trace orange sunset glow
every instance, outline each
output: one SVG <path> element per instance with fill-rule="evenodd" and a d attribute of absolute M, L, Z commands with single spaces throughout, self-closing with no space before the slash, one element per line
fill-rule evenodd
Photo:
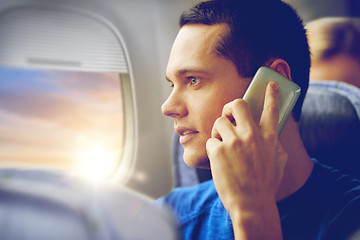
<path fill-rule="evenodd" d="M 0 68 L 0 77 L 1 81 L 0 90 L 0 166 L 30 166 L 53 167 L 63 169 L 96 178 L 108 175 L 119 162 L 123 141 L 123 115 L 120 76 L 116 73 L 96 73 L 61 71 L 27 70 Z"/>

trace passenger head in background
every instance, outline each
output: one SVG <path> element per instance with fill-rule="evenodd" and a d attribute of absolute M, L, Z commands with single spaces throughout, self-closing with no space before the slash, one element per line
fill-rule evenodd
<path fill-rule="evenodd" d="M 345 82 L 360 87 L 360 18 L 340 17 L 325 17 L 310 22 L 306 25 L 311 53 L 312 63 L 310 73 L 310 80 L 335 80 Z"/>

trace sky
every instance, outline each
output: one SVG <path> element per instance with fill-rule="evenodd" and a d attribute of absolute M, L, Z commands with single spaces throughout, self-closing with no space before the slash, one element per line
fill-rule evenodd
<path fill-rule="evenodd" d="M 79 167 L 78 162 L 83 161 L 92 161 L 89 156 L 94 155 L 95 149 L 99 155 L 110 157 L 113 164 L 118 161 L 122 146 L 123 120 L 121 90 L 119 73 L 97 73 L 62 71 L 46 70 L 32 70 L 0 68 L 0 164 L 7 166 L 30 165 L 53 166 L 68 169 Z"/>

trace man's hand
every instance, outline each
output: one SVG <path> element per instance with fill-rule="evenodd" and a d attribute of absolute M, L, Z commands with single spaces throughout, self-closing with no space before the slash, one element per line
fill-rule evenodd
<path fill-rule="evenodd" d="M 206 147 L 210 163 L 215 186 L 224 206 L 230 214 L 234 227 L 235 239 L 282 239 L 280 221 L 276 205 L 276 194 L 283 175 L 287 160 L 287 154 L 283 149 L 278 139 L 277 132 L 279 115 L 278 104 L 279 94 L 278 85 L 274 82 L 270 82 L 266 88 L 264 108 L 259 125 L 254 122 L 247 104 L 244 100 L 238 99 L 224 105 L 222 116 L 215 121 L 212 132 L 212 136 L 207 142 Z"/>

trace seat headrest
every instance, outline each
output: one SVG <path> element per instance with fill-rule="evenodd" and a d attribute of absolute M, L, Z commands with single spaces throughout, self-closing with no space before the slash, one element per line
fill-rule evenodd
<path fill-rule="evenodd" d="M 305 146 L 310 156 L 325 164 L 335 167 L 342 171 L 355 177 L 360 177 L 360 89 L 356 87 L 342 82 L 332 81 L 311 81 L 309 87 L 308 92 L 305 99 L 299 124 L 299 130 Z"/>
<path fill-rule="evenodd" d="M 91 239 L 95 240 L 130 239 L 176 239 L 176 233 L 171 214 L 166 211 L 155 206 L 152 200 L 127 188 L 103 183 L 91 184 L 68 173 L 46 169 L 34 169 L 0 168 L 0 239 L 39 240 L 37 239 L 60 240 L 64 239 L 73 240 L 86 240 Z"/>

